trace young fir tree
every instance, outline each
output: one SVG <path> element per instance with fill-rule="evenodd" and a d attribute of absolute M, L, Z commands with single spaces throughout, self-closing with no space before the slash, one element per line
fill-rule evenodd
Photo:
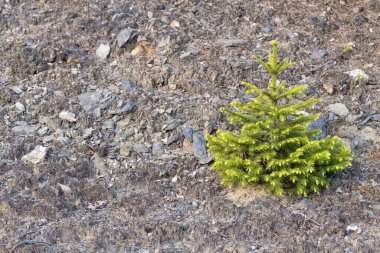
<path fill-rule="evenodd" d="M 284 60 L 277 63 L 278 41 L 271 41 L 272 51 L 267 62 L 253 56 L 271 75 L 268 88 L 260 89 L 252 84 L 242 82 L 248 89 L 247 94 L 257 93 L 257 97 L 249 103 L 232 102 L 231 105 L 234 109 L 221 108 L 221 112 L 229 114 L 228 120 L 232 124 L 242 125 L 239 133 L 218 130 L 216 136 L 207 135 L 208 147 L 209 151 L 215 155 L 215 162 L 212 167 L 220 172 L 222 184 L 232 187 L 238 185 L 261 184 L 270 192 L 280 195 L 286 193 L 306 196 L 310 193 L 319 194 L 322 189 L 329 186 L 328 176 L 351 165 L 352 156 L 350 151 L 339 137 L 329 137 L 319 140 L 315 137 L 321 130 L 309 130 L 308 126 L 311 121 L 318 119 L 319 115 L 308 115 L 303 110 L 313 108 L 313 104 L 321 100 L 314 97 L 305 101 L 296 100 L 292 98 L 305 98 L 303 91 L 307 89 L 307 85 L 296 85 L 287 87 L 286 81 L 278 81 L 278 74 L 296 64 Z"/>

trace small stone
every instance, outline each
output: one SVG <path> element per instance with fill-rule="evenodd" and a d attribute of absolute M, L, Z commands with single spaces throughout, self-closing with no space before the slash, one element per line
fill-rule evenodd
<path fill-rule="evenodd" d="M 121 84 L 121 88 L 125 90 L 131 91 L 135 89 L 136 89 L 137 85 L 135 83 L 128 81 L 130 80 L 126 80 Z"/>
<path fill-rule="evenodd" d="M 237 39 L 220 39 L 219 38 L 218 43 L 224 45 L 226 47 L 235 47 L 246 44 L 247 42 L 247 40 Z"/>
<path fill-rule="evenodd" d="M 109 54 L 110 52 L 110 46 L 107 44 L 102 44 L 97 48 L 96 52 L 96 56 L 101 60 L 105 60 Z"/>
<path fill-rule="evenodd" d="M 45 135 L 48 131 L 49 130 L 48 127 L 42 127 L 36 132 L 41 136 Z"/>
<path fill-rule="evenodd" d="M 170 25 L 173 29 L 178 28 L 180 27 L 180 23 L 176 20 L 174 20 L 170 22 Z"/>
<path fill-rule="evenodd" d="M 167 131 L 171 131 L 175 129 L 181 124 L 183 123 L 183 121 L 175 119 L 171 119 L 167 124 L 163 126 L 162 130 Z"/>
<path fill-rule="evenodd" d="M 16 126 L 15 126 L 11 128 L 12 132 L 16 134 L 17 135 L 27 135 L 35 133 L 39 127 L 38 125 L 29 125 L 24 121 L 18 121 L 20 122 L 15 122 Z"/>
<path fill-rule="evenodd" d="M 128 27 L 128 28 L 121 30 L 117 36 L 117 39 L 118 45 L 120 48 L 124 46 L 127 42 L 133 39 L 136 35 L 136 34 L 135 30 L 132 29 Z"/>
<path fill-rule="evenodd" d="M 23 93 L 23 89 L 21 87 L 17 86 L 14 86 L 10 89 L 17 94 L 19 94 Z"/>
<path fill-rule="evenodd" d="M 143 144 L 134 144 L 132 147 L 132 151 L 136 152 L 137 153 L 149 153 L 150 151 L 150 149 Z"/>
<path fill-rule="evenodd" d="M 183 59 L 191 55 L 192 53 L 193 52 L 190 51 L 186 52 L 182 54 L 181 54 L 179 58 L 182 59 Z"/>
<path fill-rule="evenodd" d="M 47 148 L 42 146 L 37 146 L 34 150 L 26 155 L 25 155 L 20 159 L 25 162 L 30 162 L 34 164 L 40 163 L 40 162 L 44 160 L 47 153 Z"/>
<path fill-rule="evenodd" d="M 316 91 L 315 87 L 309 84 L 308 85 L 307 91 L 306 89 L 304 93 L 307 95 L 311 95 L 311 94 L 315 93 L 315 89 Z"/>
<path fill-rule="evenodd" d="M 72 193 L 72 189 L 68 186 L 63 184 L 58 183 L 58 185 L 60 189 L 64 194 L 68 194 Z"/>
<path fill-rule="evenodd" d="M 141 55 L 144 51 L 144 48 L 141 46 L 139 45 L 133 49 L 131 53 L 132 56 L 137 56 Z"/>
<path fill-rule="evenodd" d="M 194 151 L 194 155 L 199 158 L 205 158 L 207 157 L 206 142 L 203 131 L 197 131 L 193 133 L 193 141 Z"/>
<path fill-rule="evenodd" d="M 331 104 L 329 107 L 330 111 L 339 116 L 343 117 L 348 115 L 349 113 L 349 111 L 345 104 L 339 103 L 334 103 L 336 104 Z"/>
<path fill-rule="evenodd" d="M 380 114 L 374 114 L 373 116 L 372 114 L 372 119 L 375 121 L 380 121 Z"/>
<path fill-rule="evenodd" d="M 165 148 L 163 144 L 163 142 L 162 144 L 159 140 L 158 142 L 153 143 L 152 148 L 152 154 L 156 155 L 160 155 L 164 154 L 164 150 Z"/>
<path fill-rule="evenodd" d="M 332 94 L 334 90 L 334 89 L 333 85 L 328 83 L 324 83 L 323 86 L 324 89 L 327 93 Z"/>
<path fill-rule="evenodd" d="M 85 139 L 90 138 L 92 136 L 94 129 L 92 128 L 87 128 L 83 130 L 83 135 L 81 136 Z"/>
<path fill-rule="evenodd" d="M 180 129 L 182 133 L 185 138 L 186 139 L 191 142 L 193 141 L 193 136 L 192 129 L 188 127 L 184 126 L 181 126 Z"/>
<path fill-rule="evenodd" d="M 16 102 L 15 106 L 18 111 L 23 112 L 25 111 L 25 107 L 22 103 L 18 102 Z"/>
<path fill-rule="evenodd" d="M 325 50 L 320 49 L 315 51 L 312 53 L 312 56 L 315 58 L 322 58 L 328 55 L 328 52 Z"/>
<path fill-rule="evenodd" d="M 136 102 L 132 101 L 125 101 L 123 106 L 120 108 L 113 110 L 110 111 L 110 114 L 113 115 L 118 115 L 125 114 L 130 112 L 134 109 L 137 104 Z"/>
<path fill-rule="evenodd" d="M 63 110 L 65 111 L 61 111 L 59 114 L 59 118 L 64 119 L 62 120 L 66 120 L 70 122 L 75 122 L 77 121 L 76 116 L 74 113 L 67 111 Z"/>
<path fill-rule="evenodd" d="M 106 120 L 103 122 L 102 129 L 110 130 L 114 129 L 115 125 L 113 121 L 111 120 Z"/>

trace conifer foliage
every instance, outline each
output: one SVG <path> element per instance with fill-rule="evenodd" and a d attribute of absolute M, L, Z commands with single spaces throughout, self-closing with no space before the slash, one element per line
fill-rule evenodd
<path fill-rule="evenodd" d="M 270 74 L 271 78 L 268 87 L 261 89 L 251 83 L 242 82 L 248 89 L 246 94 L 257 94 L 254 100 L 247 103 L 231 102 L 232 109 L 221 108 L 221 112 L 228 114 L 228 121 L 232 124 L 236 124 L 241 126 L 238 132 L 218 130 L 216 136 L 208 135 L 207 137 L 209 151 L 215 155 L 215 161 L 212 167 L 220 172 L 222 185 L 231 186 L 257 184 L 262 185 L 270 192 L 280 195 L 285 193 L 306 196 L 311 193 L 319 194 L 322 189 L 329 186 L 329 175 L 341 170 L 351 165 L 352 156 L 350 151 L 339 137 L 328 136 L 320 140 L 316 137 L 322 130 L 310 130 L 308 127 L 311 121 L 318 119 L 319 115 L 308 115 L 305 111 L 313 108 L 313 104 L 321 100 L 316 98 L 304 99 L 307 85 L 300 85 L 288 86 L 286 81 L 278 81 L 278 74 L 296 64 L 283 60 L 278 63 L 278 41 L 271 41 L 272 50 L 267 62 L 254 56 L 253 58 L 261 64 Z"/>

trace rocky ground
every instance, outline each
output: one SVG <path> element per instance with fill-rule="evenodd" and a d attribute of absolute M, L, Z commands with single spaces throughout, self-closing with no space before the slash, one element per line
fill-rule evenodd
<path fill-rule="evenodd" d="M 375 0 L 351 1 L 291 0 L 287 1 L 197 0 L 125 1 L 112 0 L 34 1 L 0 0 L 0 252 L 379 252 L 380 240 L 380 3 Z M 226 189 L 220 186 L 217 173 L 210 170 L 211 157 L 206 153 L 204 134 L 231 127 L 217 109 L 233 100 L 248 100 L 240 81 L 253 82 L 262 87 L 268 78 L 264 70 L 251 60 L 251 55 L 266 56 L 270 49 L 268 41 L 277 38 L 281 44 L 281 55 L 299 64 L 282 77 L 293 83 L 305 83 L 309 85 L 308 95 L 323 98 L 315 110 L 323 116 L 315 125 L 328 133 L 341 136 L 354 152 L 354 165 L 333 177 L 331 187 L 320 195 L 306 198 L 272 196 L 255 189 Z"/>

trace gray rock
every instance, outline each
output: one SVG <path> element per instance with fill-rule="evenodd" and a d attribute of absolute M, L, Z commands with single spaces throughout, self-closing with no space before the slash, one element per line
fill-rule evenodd
<path fill-rule="evenodd" d="M 24 121 L 20 121 L 15 123 L 17 125 L 11 128 L 12 132 L 16 134 L 17 135 L 25 135 L 34 134 L 37 130 L 40 127 L 37 125 L 29 125 Z"/>
<path fill-rule="evenodd" d="M 170 119 L 167 123 L 167 124 L 163 126 L 162 130 L 167 131 L 171 131 L 178 127 L 179 125 L 183 123 L 183 121 L 175 119 Z"/>
<path fill-rule="evenodd" d="M 67 111 L 63 110 L 65 111 L 61 111 L 59 114 L 59 118 L 65 120 L 66 120 L 70 122 L 75 122 L 77 121 L 76 116 L 74 113 Z"/>
<path fill-rule="evenodd" d="M 331 104 L 329 107 L 330 111 L 335 114 L 342 117 L 347 116 L 349 113 L 349 111 L 345 104 L 339 103 L 334 103 L 336 104 Z"/>
<path fill-rule="evenodd" d="M 120 48 L 124 46 L 128 41 L 133 39 L 136 35 L 136 34 L 135 30 L 132 29 L 128 27 L 128 28 L 121 30 L 117 36 L 117 39 L 118 45 Z"/>
<path fill-rule="evenodd" d="M 178 141 L 179 140 L 179 136 L 177 134 L 173 134 L 175 135 L 170 136 L 167 141 L 167 145 L 169 145 L 173 143 Z"/>
<path fill-rule="evenodd" d="M 320 49 L 315 51 L 312 53 L 312 56 L 315 58 L 322 58 L 328 55 L 328 52 L 325 50 Z"/>
<path fill-rule="evenodd" d="M 92 128 L 87 128 L 83 130 L 82 138 L 83 137 L 85 139 L 90 138 L 92 136 L 94 129 Z"/>
<path fill-rule="evenodd" d="M 236 47 L 240 45 L 243 45 L 247 43 L 247 40 L 237 39 L 220 39 L 219 38 L 218 43 L 224 45 L 226 47 Z"/>
<path fill-rule="evenodd" d="M 261 26 L 263 27 L 261 29 L 263 33 L 270 33 L 272 30 L 273 29 L 271 25 L 268 24 L 268 25 Z"/>
<path fill-rule="evenodd" d="M 316 120 L 311 122 L 308 129 L 310 130 L 314 130 L 318 129 L 323 131 L 319 134 L 315 136 L 317 140 L 318 139 L 322 139 L 326 137 L 329 133 L 327 126 L 327 119 L 324 117 L 320 117 Z"/>
<path fill-rule="evenodd" d="M 102 128 L 107 130 L 111 130 L 115 128 L 115 125 L 113 121 L 111 120 L 105 120 L 103 123 Z"/>
<path fill-rule="evenodd" d="M 155 155 L 160 155 L 164 154 L 165 147 L 164 144 L 159 141 L 154 143 L 153 142 L 152 150 L 152 154 Z"/>
<path fill-rule="evenodd" d="M 25 155 L 20 159 L 25 162 L 30 162 L 34 164 L 40 163 L 40 162 L 44 160 L 47 153 L 47 148 L 42 146 L 37 146 L 33 151 Z"/>
<path fill-rule="evenodd" d="M 96 52 L 96 56 L 101 60 L 105 60 L 109 54 L 110 52 L 110 46 L 107 44 L 102 44 L 97 48 Z"/>
<path fill-rule="evenodd" d="M 207 157 L 206 142 L 203 131 L 197 131 L 193 133 L 193 141 L 194 151 L 194 155 L 199 158 L 205 158 Z"/>
<path fill-rule="evenodd" d="M 22 103 L 18 102 L 16 102 L 15 106 L 18 111 L 23 112 L 25 111 L 25 107 Z"/>
<path fill-rule="evenodd" d="M 14 86 L 10 89 L 17 94 L 19 94 L 23 93 L 23 89 L 21 87 L 17 86 Z"/>
<path fill-rule="evenodd" d="M 192 53 L 193 52 L 190 51 L 186 52 L 182 54 L 181 54 L 179 58 L 182 59 L 183 59 L 191 55 Z"/>
<path fill-rule="evenodd" d="M 88 114 L 98 114 L 100 113 L 100 109 L 103 109 L 106 105 L 106 103 L 109 99 L 109 92 L 108 92 L 104 90 L 97 90 L 99 91 L 83 93 L 78 96 L 79 103 Z"/>
<path fill-rule="evenodd" d="M 180 128 L 182 133 L 185 138 L 191 142 L 193 142 L 193 133 L 191 128 L 185 126 L 181 126 Z"/>
<path fill-rule="evenodd" d="M 132 149 L 131 147 L 132 151 L 133 151 L 137 153 L 149 153 L 150 151 L 150 149 L 143 144 L 136 144 L 132 145 Z"/>
<path fill-rule="evenodd" d="M 118 115 L 125 114 L 130 112 L 134 109 L 137 104 L 136 102 L 132 101 L 125 101 L 124 105 L 120 108 L 113 110 L 110 111 L 110 114 L 113 115 Z"/>
<path fill-rule="evenodd" d="M 131 91 L 135 89 L 136 89 L 137 85 L 135 83 L 128 81 L 130 80 L 126 80 L 121 84 L 121 88 L 125 90 Z"/>
<path fill-rule="evenodd" d="M 315 93 L 316 90 L 315 87 L 309 84 L 308 85 L 308 89 L 303 92 L 307 95 L 310 95 L 314 93 Z"/>
<path fill-rule="evenodd" d="M 42 136 L 46 134 L 49 130 L 48 127 L 44 126 L 45 127 L 41 127 L 37 132 L 40 136 Z"/>

